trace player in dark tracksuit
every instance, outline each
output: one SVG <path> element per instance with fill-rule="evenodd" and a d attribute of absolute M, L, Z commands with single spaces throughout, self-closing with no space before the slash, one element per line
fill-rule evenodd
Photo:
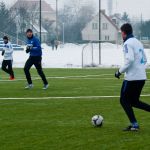
<path fill-rule="evenodd" d="M 125 64 L 115 73 L 115 77 L 118 78 L 119 78 L 122 73 L 125 73 L 125 79 L 123 82 L 121 92 L 120 102 L 130 121 L 131 125 L 124 129 L 124 131 L 136 131 L 139 129 L 139 125 L 135 116 L 133 109 L 133 107 L 144 110 L 150 112 L 150 105 L 143 102 L 140 99 L 141 92 L 145 84 L 145 82 L 147 78 L 146 73 L 146 69 L 145 65 L 147 61 L 147 60 L 144 49 L 142 43 L 133 36 L 133 30 L 131 25 L 127 23 L 127 24 L 122 25 L 121 30 L 122 35 L 124 42 L 123 50 L 125 59 Z"/>
<path fill-rule="evenodd" d="M 43 73 L 41 61 L 42 61 L 42 50 L 40 42 L 35 36 L 34 38 L 33 31 L 30 29 L 28 29 L 26 33 L 27 39 L 27 45 L 26 52 L 30 55 L 25 65 L 24 70 L 28 84 L 25 88 L 28 89 L 32 88 L 33 86 L 30 73 L 29 71 L 33 64 L 37 70 L 38 73 L 42 79 L 44 85 L 43 89 L 47 89 L 48 87 L 48 81 L 47 81 L 44 73 Z"/>

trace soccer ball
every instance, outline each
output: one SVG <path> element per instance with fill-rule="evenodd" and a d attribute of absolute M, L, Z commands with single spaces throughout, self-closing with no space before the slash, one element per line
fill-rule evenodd
<path fill-rule="evenodd" d="M 91 121 L 93 126 L 97 127 L 101 127 L 103 124 L 103 120 L 104 120 L 102 116 L 100 115 L 96 115 L 94 116 L 93 116 Z"/>

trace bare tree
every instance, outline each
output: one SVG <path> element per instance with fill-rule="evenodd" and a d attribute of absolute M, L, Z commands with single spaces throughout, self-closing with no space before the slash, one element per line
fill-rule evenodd
<path fill-rule="evenodd" d="M 73 1 L 69 1 L 65 6 L 64 4 L 64 8 L 61 9 L 59 13 L 59 18 L 60 26 L 62 26 L 63 21 L 65 24 L 65 39 L 69 42 L 77 42 L 82 40 L 81 32 L 88 22 L 91 21 L 91 20 L 95 14 L 95 9 L 93 3 L 87 3 L 83 5 L 84 0 L 71 0 Z M 59 35 L 62 35 L 62 31 L 61 29 L 61 34 Z"/>
<path fill-rule="evenodd" d="M 11 15 L 11 13 L 6 7 L 5 3 L 4 2 L 0 2 L 0 21 L 1 19 L 0 26 L 0 32 L 1 32 L 13 35 L 16 34 L 14 32 L 16 29 L 16 25 L 14 20 Z"/>

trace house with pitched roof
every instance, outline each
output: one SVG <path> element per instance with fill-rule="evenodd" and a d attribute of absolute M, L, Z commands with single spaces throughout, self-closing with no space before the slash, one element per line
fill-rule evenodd
<path fill-rule="evenodd" d="M 105 42 L 109 42 L 118 43 L 118 42 L 120 39 L 120 35 L 118 26 L 111 20 L 111 18 L 106 15 L 104 10 L 102 10 L 101 13 L 101 41 Z M 99 39 L 99 14 L 97 14 L 97 15 L 93 17 L 93 18 L 85 27 L 82 31 L 82 39 L 85 41 L 98 41 Z"/>
<path fill-rule="evenodd" d="M 17 0 L 11 8 L 13 10 L 15 10 L 21 8 L 21 7 L 26 8 L 27 11 L 33 13 L 33 12 L 35 13 L 39 13 L 40 9 L 38 8 L 40 8 L 40 4 L 39 0 L 18 0 L 18 2 Z M 42 0 L 41 4 L 42 3 L 41 7 L 43 8 L 41 8 L 42 12 L 42 18 L 45 20 L 52 21 L 50 22 L 55 22 L 56 20 L 56 13 L 54 9 L 53 11 L 53 9 L 50 4 L 49 4 L 44 0 Z"/>
<path fill-rule="evenodd" d="M 115 14 L 110 16 L 110 18 L 113 22 L 115 24 L 120 28 L 124 23 L 128 23 L 122 19 L 121 14 L 117 13 Z"/>
<path fill-rule="evenodd" d="M 19 19 L 18 19 L 22 24 L 22 25 L 20 25 L 20 31 L 23 25 L 24 28 L 25 31 L 26 29 L 27 28 L 32 28 L 35 34 L 39 35 L 40 29 L 39 25 L 40 9 L 40 4 L 39 0 L 17 0 L 11 8 L 12 14 L 15 18 L 17 15 Z M 42 17 L 42 21 L 43 21 L 47 22 L 50 26 L 54 24 L 56 21 L 56 13 L 53 9 L 50 4 L 49 4 L 44 0 L 42 0 L 41 11 Z M 47 29 L 46 29 L 42 26 L 42 40 L 44 43 L 47 39 L 48 34 Z M 22 11 L 24 7 L 25 9 L 30 16 L 27 17 L 22 17 L 18 15 L 20 13 L 18 13 L 22 8 Z M 21 19 L 23 18 L 23 20 Z"/>

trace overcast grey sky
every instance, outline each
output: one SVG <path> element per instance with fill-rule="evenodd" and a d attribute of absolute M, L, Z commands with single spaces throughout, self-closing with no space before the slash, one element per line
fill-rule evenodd
<path fill-rule="evenodd" d="M 129 13 L 130 17 L 136 16 L 134 17 L 140 17 L 142 13 L 143 19 L 150 19 L 150 0 L 113 0 L 113 12 L 116 13 L 114 12 L 119 12 L 121 13 L 125 11 Z M 107 9 L 107 1 L 110 1 L 108 0 L 101 0 L 102 4 L 102 8 L 105 9 Z M 9 4 L 9 6 L 13 4 L 15 0 L 0 0 L 0 1 L 4 1 L 8 6 Z M 68 0 L 58 0 L 60 6 L 61 6 Z M 55 0 L 46 0 L 47 2 L 52 4 L 54 7 L 55 3 Z M 98 5 L 97 5 L 99 1 L 100 0 L 92 0 L 96 5 L 95 4 L 96 8 Z M 85 0 L 86 2 L 89 0 Z"/>

